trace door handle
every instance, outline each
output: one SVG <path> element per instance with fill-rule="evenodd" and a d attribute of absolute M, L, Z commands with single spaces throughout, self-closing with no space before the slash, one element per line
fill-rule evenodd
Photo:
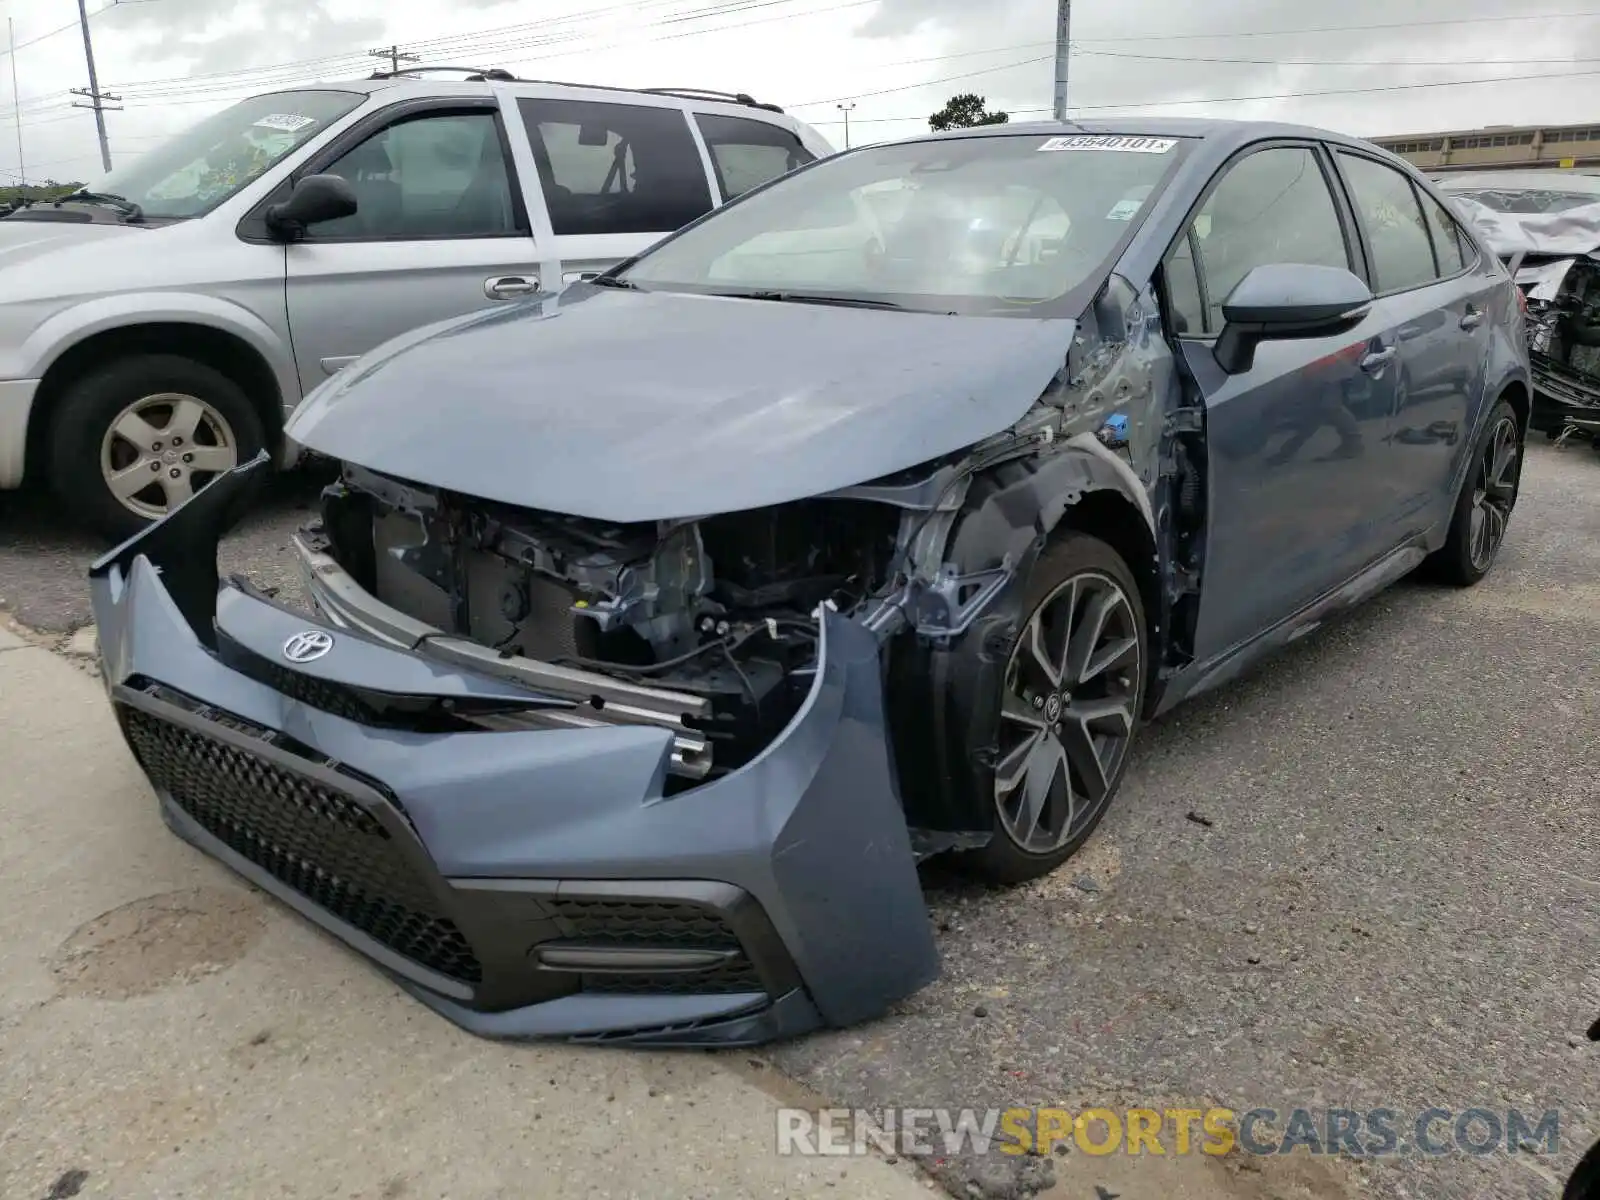
<path fill-rule="evenodd" d="M 485 281 L 484 288 L 485 295 L 491 300 L 503 300 L 519 298 L 536 293 L 539 289 L 539 280 L 537 276 L 517 276 L 493 277 Z"/>
<path fill-rule="evenodd" d="M 1377 351 L 1371 352 L 1361 359 L 1359 365 L 1362 370 L 1370 374 L 1377 374 L 1397 356 L 1397 350 L 1394 346 Z"/>
<path fill-rule="evenodd" d="M 1474 330 L 1483 322 L 1484 314 L 1482 310 L 1469 307 L 1459 323 L 1462 329 L 1468 331 Z"/>

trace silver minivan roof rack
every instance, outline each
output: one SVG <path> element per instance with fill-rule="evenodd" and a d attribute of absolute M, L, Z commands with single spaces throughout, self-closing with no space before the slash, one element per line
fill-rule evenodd
<path fill-rule="evenodd" d="M 431 72 L 469 72 L 469 81 L 484 81 L 513 82 L 518 80 L 513 74 L 500 68 L 450 65 L 438 65 L 436 66 L 420 66 L 403 68 L 397 71 L 376 71 L 369 78 L 373 80 L 403 78 Z"/>
<path fill-rule="evenodd" d="M 524 79 L 502 68 L 449 65 L 405 67 L 397 71 L 376 71 L 369 78 L 374 80 L 412 77 L 434 72 L 469 72 L 467 82 L 487 81 L 500 82 L 540 83 L 562 86 L 600 88 L 604 90 L 630 92 L 736 104 L 782 114 L 783 108 L 775 104 L 759 102 L 747 93 L 731 93 L 707 89 L 668 87 L 631 88 L 594 84 L 579 84 L 566 81 Z"/>
<path fill-rule="evenodd" d="M 730 93 L 705 89 L 669 87 L 637 89 L 645 93 L 676 96 L 681 98 L 715 100 L 743 105 L 780 113 L 784 111 L 781 107 L 774 104 L 759 102 L 747 93 Z"/>

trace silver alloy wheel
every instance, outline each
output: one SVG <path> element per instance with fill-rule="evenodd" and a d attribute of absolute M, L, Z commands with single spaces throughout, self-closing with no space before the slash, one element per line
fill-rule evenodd
<path fill-rule="evenodd" d="M 238 442 L 229 423 L 214 406 L 189 394 L 159 393 L 144 397 L 127 406 L 109 426 L 101 443 L 101 473 L 108 490 L 124 507 L 145 519 L 161 519 L 216 475 L 238 466 Z"/>
<path fill-rule="evenodd" d="M 1488 570 L 1503 539 L 1516 498 L 1520 473 L 1520 458 L 1515 420 L 1504 416 L 1495 426 L 1474 469 L 1471 521 L 1468 549 L 1474 570 L 1481 572 Z"/>
<path fill-rule="evenodd" d="M 1061 583 L 1034 610 L 1011 652 L 1004 678 L 999 750 L 994 785 L 998 817 L 1005 832 L 1020 849 L 1045 855 L 1068 843 L 1106 804 L 1132 735 L 1142 667 L 1136 613 L 1121 584 L 1107 575 L 1090 570 Z"/>

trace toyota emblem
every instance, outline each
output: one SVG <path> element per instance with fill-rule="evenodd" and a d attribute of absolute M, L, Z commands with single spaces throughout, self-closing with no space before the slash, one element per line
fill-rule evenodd
<path fill-rule="evenodd" d="M 332 648 L 334 643 L 331 635 L 320 631 L 302 631 L 287 639 L 282 648 L 284 658 L 293 663 L 300 664 L 309 663 L 326 655 Z"/>

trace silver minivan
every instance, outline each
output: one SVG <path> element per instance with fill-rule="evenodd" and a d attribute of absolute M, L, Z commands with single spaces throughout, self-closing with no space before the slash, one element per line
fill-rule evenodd
<path fill-rule="evenodd" d="M 43 477 L 81 519 L 119 538 L 164 515 L 210 479 L 266 448 L 288 463 L 298 452 L 283 436 L 284 417 L 318 384 L 381 343 L 422 325 L 559 288 L 615 264 L 733 197 L 833 150 L 814 129 L 747 96 L 684 90 L 627 90 L 516 80 L 499 70 L 443 82 L 408 73 L 273 92 L 237 103 L 61 202 L 37 203 L 0 219 L 0 490 Z M 440 420 L 449 421 L 450 397 L 440 396 Z"/>

